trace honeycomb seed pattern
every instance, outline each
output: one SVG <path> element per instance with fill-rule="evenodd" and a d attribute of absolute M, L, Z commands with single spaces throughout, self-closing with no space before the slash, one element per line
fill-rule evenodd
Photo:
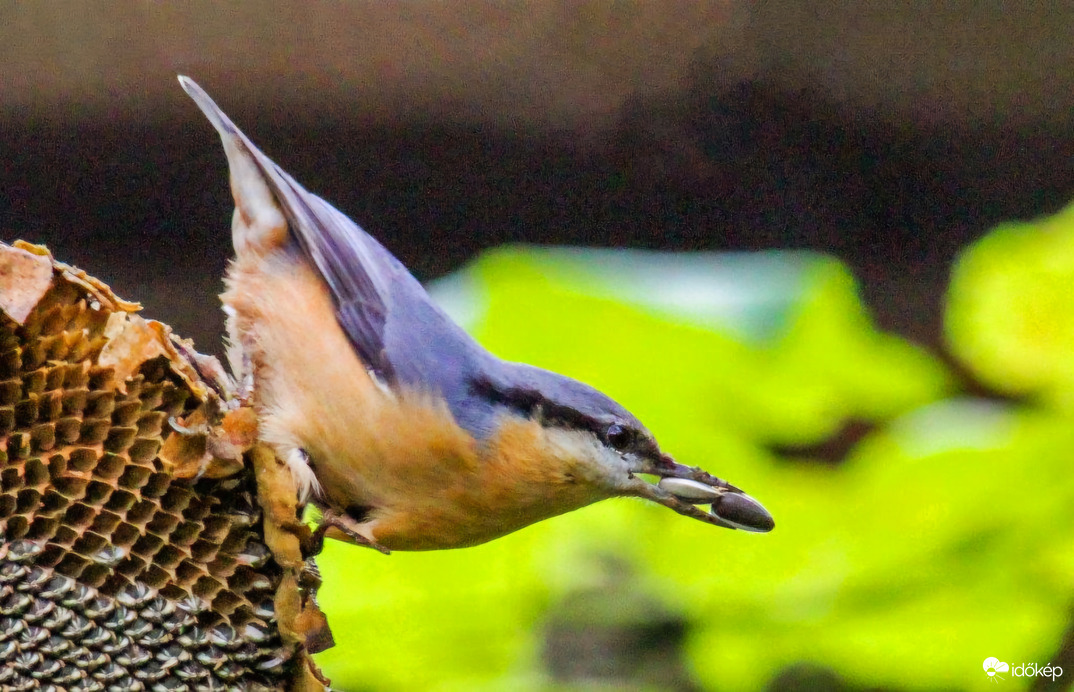
<path fill-rule="evenodd" d="M 121 391 L 111 369 L 95 363 L 104 345 L 107 315 L 75 286 L 58 281 L 21 327 L 0 313 L 0 689 L 137 690 L 270 689 L 282 687 L 296 651 L 281 642 L 272 600 L 282 573 L 260 537 L 261 516 L 251 475 L 245 472 L 223 480 L 192 480 L 170 476 L 157 456 L 171 417 L 185 417 L 203 405 L 171 370 L 166 358 L 147 360 Z"/>

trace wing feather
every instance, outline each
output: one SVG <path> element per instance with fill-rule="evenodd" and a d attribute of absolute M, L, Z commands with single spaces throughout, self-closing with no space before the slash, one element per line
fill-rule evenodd
<path fill-rule="evenodd" d="M 395 374 L 385 348 L 385 327 L 388 317 L 388 303 L 394 282 L 417 282 L 385 248 L 348 218 L 321 198 L 308 191 L 259 150 L 196 83 L 185 77 L 179 77 L 180 83 L 209 119 L 222 137 L 227 137 L 247 152 L 263 175 L 283 211 L 293 236 L 301 249 L 313 263 L 331 291 L 337 308 L 337 320 L 361 358 L 384 382 L 394 382 Z"/>

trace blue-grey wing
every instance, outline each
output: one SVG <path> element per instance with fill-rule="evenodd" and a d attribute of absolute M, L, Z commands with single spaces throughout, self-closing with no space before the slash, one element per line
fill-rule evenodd
<path fill-rule="evenodd" d="M 473 395 L 475 375 L 500 364 L 433 303 L 421 285 L 392 254 L 343 214 L 316 195 L 309 192 L 257 148 L 197 84 L 186 78 L 179 78 L 182 85 L 221 134 L 233 138 L 248 151 L 277 200 L 299 249 L 312 262 L 334 299 L 337 320 L 359 357 L 389 386 L 401 384 L 443 396 L 459 424 L 478 437 L 486 437 L 497 412 Z"/>
<path fill-rule="evenodd" d="M 435 305 L 422 286 L 390 252 L 343 214 L 319 197 L 307 191 L 265 157 L 274 170 L 272 184 L 279 197 L 291 230 L 302 250 L 313 263 L 329 288 L 335 302 L 337 320 L 365 364 L 388 384 L 403 383 L 428 391 L 442 394 L 451 402 L 467 395 L 469 375 L 477 359 L 488 354 Z"/>
<path fill-rule="evenodd" d="M 337 320 L 363 362 L 385 382 L 393 382 L 397 376 L 385 347 L 384 337 L 390 310 L 389 305 L 396 282 L 414 281 L 398 261 L 375 240 L 344 215 L 319 197 L 308 192 L 271 161 L 261 155 L 273 171 L 270 182 L 279 199 L 292 233 L 303 252 L 313 264 L 331 292 L 336 308 Z"/>
<path fill-rule="evenodd" d="M 292 236 L 327 284 L 336 305 L 337 319 L 360 358 L 386 382 L 395 378 L 384 345 L 384 333 L 388 315 L 388 302 L 393 284 L 400 274 L 411 280 L 405 269 L 378 243 L 349 219 L 322 199 L 309 192 L 259 150 L 198 85 L 188 78 L 180 77 L 180 83 L 217 129 L 221 136 L 233 139 L 248 152 L 275 196 L 287 220 Z"/>

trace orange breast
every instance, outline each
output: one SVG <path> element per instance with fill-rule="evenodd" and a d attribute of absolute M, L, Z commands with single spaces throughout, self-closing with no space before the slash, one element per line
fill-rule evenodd
<path fill-rule="evenodd" d="M 270 443 L 307 449 L 325 501 L 339 511 L 366 511 L 367 527 L 378 542 L 391 549 L 420 550 L 462 547 L 485 542 L 546 518 L 582 507 L 609 495 L 577 477 L 571 470 L 576 461 L 545 439 L 546 431 L 536 422 L 506 417 L 492 438 L 480 444 L 456 424 L 445 403 L 419 391 L 386 392 L 372 380 L 335 319 L 334 305 L 318 275 L 305 264 L 281 253 L 237 263 L 232 270 L 225 300 L 236 309 L 244 345 L 254 364 L 262 436 Z"/>

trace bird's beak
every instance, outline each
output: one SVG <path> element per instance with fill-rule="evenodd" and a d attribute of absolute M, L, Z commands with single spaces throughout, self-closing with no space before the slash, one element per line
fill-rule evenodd
<path fill-rule="evenodd" d="M 666 506 L 680 514 L 722 527 L 762 533 L 774 529 L 774 521 L 770 513 L 756 500 L 730 484 L 700 469 L 679 464 L 666 454 L 660 454 L 657 458 L 639 457 L 634 473 L 658 476 L 661 480 L 655 484 L 634 476 L 630 487 L 633 494 Z M 712 505 L 708 512 L 699 509 L 697 505 Z"/>

